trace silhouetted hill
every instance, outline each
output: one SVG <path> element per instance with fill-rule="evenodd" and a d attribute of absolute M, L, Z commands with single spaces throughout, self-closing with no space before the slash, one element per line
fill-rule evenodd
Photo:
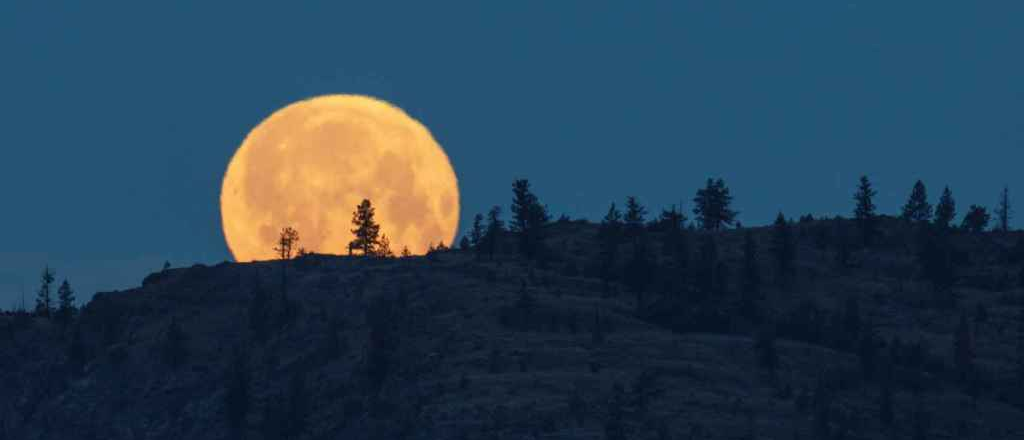
<path fill-rule="evenodd" d="M 650 227 L 644 239 L 653 262 L 644 294 L 634 294 L 619 281 L 632 245 L 622 244 L 620 261 L 610 268 L 599 266 L 598 225 L 575 221 L 547 225 L 547 260 L 530 263 L 514 255 L 515 239 L 506 235 L 496 260 L 478 259 L 473 251 L 444 251 L 425 257 L 381 259 L 309 255 L 290 261 L 284 278 L 281 262 L 196 266 L 151 274 L 138 289 L 97 294 L 69 329 L 43 318 L 0 316 L 0 439 L 253 439 L 538 439 L 941 438 L 1024 439 L 1024 394 L 1017 368 L 1024 340 L 1018 320 L 1022 307 L 1020 233 L 951 234 L 947 246 L 953 281 L 949 293 L 940 292 L 921 267 L 927 253 L 912 225 L 883 217 L 882 236 L 869 249 L 842 240 L 850 220 L 812 220 L 791 224 L 796 246 L 795 277 L 787 286 L 776 282 L 771 227 L 727 230 L 714 234 L 724 275 L 714 291 L 697 292 L 699 232 L 686 233 L 694 259 L 685 270 L 671 260 L 664 233 Z M 749 230 L 758 245 L 762 287 L 750 303 L 742 300 L 743 235 Z M 962 315 L 966 317 L 973 369 L 958 368 L 955 341 Z M 884 424 L 886 394 L 891 396 L 892 424 Z M 244 414 L 236 429 L 232 429 L 232 414 Z"/>

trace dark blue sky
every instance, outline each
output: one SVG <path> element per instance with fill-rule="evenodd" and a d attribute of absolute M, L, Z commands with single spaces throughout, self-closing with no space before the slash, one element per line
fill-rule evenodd
<path fill-rule="evenodd" d="M 744 224 L 765 224 L 777 213 L 847 213 L 857 175 L 867 173 L 880 189 L 880 209 L 895 212 L 916 178 L 924 179 L 934 198 L 945 183 L 951 186 L 962 210 L 971 202 L 992 206 L 1003 183 L 1020 199 L 1024 153 L 1024 59 L 1020 55 L 1024 3 L 1017 1 L 967 2 L 822 1 L 758 2 L 416 2 L 388 7 L 339 2 L 279 2 L 272 8 L 245 2 L 63 2 L 0 1 L 0 180 L 4 208 L 0 217 L 0 307 L 9 308 L 24 283 L 30 301 L 40 267 L 49 262 L 87 298 L 97 290 L 129 287 L 167 260 L 178 265 L 229 259 L 219 226 L 218 193 L 223 169 L 248 130 L 271 112 L 295 100 L 327 93 L 366 93 L 393 102 L 423 122 L 446 149 L 461 181 L 464 220 L 494 204 L 508 205 L 511 180 L 527 176 L 554 213 L 598 218 L 610 202 L 634 193 L 654 209 L 689 198 L 707 176 L 721 176 L 732 188 Z"/>

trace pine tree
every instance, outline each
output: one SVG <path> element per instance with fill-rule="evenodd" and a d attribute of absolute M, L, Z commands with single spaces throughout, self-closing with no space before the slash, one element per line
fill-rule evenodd
<path fill-rule="evenodd" d="M 549 220 L 549 216 L 545 207 L 540 204 L 536 196 L 532 193 L 529 181 L 525 179 L 519 179 L 513 182 L 513 201 L 511 207 L 513 218 L 511 226 L 511 231 L 517 234 L 519 239 L 519 249 L 521 254 L 528 259 L 533 259 L 541 256 L 543 249 L 543 227 Z"/>
<path fill-rule="evenodd" d="M 477 248 L 480 255 L 487 254 L 492 261 L 499 246 L 500 235 L 505 231 L 504 223 L 501 219 L 501 208 L 494 205 L 488 213 L 488 223 L 486 231 L 481 240 L 481 245 Z"/>
<path fill-rule="evenodd" d="M 375 210 L 369 199 L 363 199 L 353 214 L 352 223 L 354 227 L 351 231 L 355 238 L 349 243 L 350 249 L 356 249 L 362 251 L 363 255 L 369 256 L 374 255 L 379 245 L 380 226 L 376 222 L 374 218 L 375 214 Z"/>
<path fill-rule="evenodd" d="M 1009 223 L 1012 216 L 1012 211 L 1010 203 L 1008 186 L 1004 186 L 1000 196 L 998 204 L 994 212 L 996 214 L 997 224 L 996 226 L 999 231 L 1006 232 L 1010 231 Z"/>
<path fill-rule="evenodd" d="M 291 227 L 284 227 L 279 236 L 278 244 L 274 249 L 281 260 L 287 260 L 291 258 L 295 247 L 300 239 L 297 231 Z"/>
<path fill-rule="evenodd" d="M 643 230 L 645 221 L 646 209 L 640 205 L 635 196 L 628 196 L 626 202 L 626 211 L 623 219 L 626 234 L 630 237 L 635 239 L 640 236 Z"/>
<path fill-rule="evenodd" d="M 984 232 L 987 228 L 990 220 L 990 216 L 985 207 L 977 205 L 971 205 L 968 210 L 962 221 L 961 228 L 969 232 L 976 233 Z"/>
<path fill-rule="evenodd" d="M 676 205 L 672 205 L 670 209 L 663 209 L 657 221 L 658 226 L 660 230 L 668 232 L 671 231 L 680 231 L 685 228 L 688 218 Z"/>
<path fill-rule="evenodd" d="M 932 219 L 932 207 L 928 200 L 925 186 L 921 180 L 917 180 L 913 188 L 908 200 L 902 209 L 902 219 L 913 222 L 926 222 Z"/>
<path fill-rule="evenodd" d="M 395 256 L 392 250 L 390 245 L 390 241 L 386 235 L 387 234 L 382 234 L 379 240 L 379 243 L 376 250 L 374 252 L 375 255 L 381 258 L 394 258 Z"/>
<path fill-rule="evenodd" d="M 876 207 L 873 202 L 873 197 L 878 194 L 872 187 L 870 182 L 866 176 L 861 176 L 857 192 L 853 195 L 856 202 L 856 206 L 854 212 L 854 217 L 860 230 L 862 239 L 865 245 L 870 245 L 876 235 L 877 221 Z"/>
<path fill-rule="evenodd" d="M 68 281 L 65 279 L 57 290 L 58 300 L 58 307 L 56 313 L 57 320 L 65 327 L 70 324 L 77 310 L 75 303 L 75 295 Z"/>
<path fill-rule="evenodd" d="M 287 295 L 287 274 L 288 260 L 291 259 L 292 252 L 299 240 L 299 235 L 297 231 L 291 227 L 284 227 L 279 235 L 278 246 L 274 248 L 282 261 L 281 268 L 281 285 L 282 299 L 286 301 Z"/>
<path fill-rule="evenodd" d="M 790 285 L 793 279 L 795 271 L 795 260 L 796 252 L 794 240 L 790 225 L 780 211 L 773 226 L 773 250 L 777 265 L 778 281 L 779 285 L 785 287 Z"/>
<path fill-rule="evenodd" d="M 738 213 L 730 208 L 732 197 L 729 190 L 722 179 L 713 180 L 709 178 L 704 188 L 698 190 L 693 200 L 695 205 L 693 210 L 695 217 L 702 229 L 716 231 L 733 224 Z"/>
<path fill-rule="evenodd" d="M 467 235 L 463 235 L 459 243 L 459 249 L 465 251 L 470 249 L 472 245 L 471 246 L 471 241 Z"/>
<path fill-rule="evenodd" d="M 938 203 L 935 209 L 934 224 L 943 229 L 948 228 L 956 216 L 956 206 L 951 191 L 948 186 L 945 187 Z"/>
<path fill-rule="evenodd" d="M 55 279 L 55 273 L 47 265 L 43 271 L 40 278 L 41 282 L 37 295 L 35 313 L 39 316 L 48 318 L 52 316 L 54 309 L 52 304 L 51 291 L 51 286 Z"/>
<path fill-rule="evenodd" d="M 411 252 L 410 251 L 407 246 L 403 246 L 403 248 L 400 255 L 402 258 L 407 258 L 412 256 Z"/>
<path fill-rule="evenodd" d="M 469 234 L 469 239 L 471 247 L 476 247 L 480 245 L 483 238 L 485 232 L 483 224 L 484 216 L 478 213 L 474 217 L 472 227 Z"/>

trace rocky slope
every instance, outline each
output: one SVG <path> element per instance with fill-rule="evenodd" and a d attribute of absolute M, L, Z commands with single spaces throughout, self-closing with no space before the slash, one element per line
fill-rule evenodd
<path fill-rule="evenodd" d="M 1007 256 L 1018 236 L 991 234 L 956 237 L 965 259 L 957 269 L 956 305 L 937 307 L 898 225 L 888 227 L 882 246 L 853 252 L 846 268 L 834 264 L 836 249 L 815 234 L 827 221 L 797 225 L 797 283 L 786 288 L 765 287 L 759 315 L 775 316 L 777 368 L 766 368 L 758 341 L 763 322 L 735 317 L 737 280 L 712 301 L 723 322 L 707 328 L 686 325 L 694 314 L 665 315 L 679 304 L 656 282 L 641 308 L 621 284 L 603 282 L 590 262 L 596 258 L 595 225 L 563 221 L 549 226 L 548 244 L 558 258 L 542 267 L 503 251 L 493 262 L 463 250 L 390 260 L 310 255 L 285 263 L 275 262 L 197 266 L 151 274 L 138 289 L 98 294 L 67 329 L 43 318 L 0 316 L 0 439 L 214 439 L 229 438 L 364 439 L 640 439 L 945 438 L 1024 439 L 1024 412 L 1015 371 L 1019 338 L 1016 320 L 1024 294 L 1016 282 L 1021 263 Z M 878 334 L 878 354 L 867 362 L 856 344 L 843 344 L 843 324 L 829 324 L 848 314 L 852 298 L 856 298 L 858 319 Z M 968 313 L 979 380 L 961 381 L 954 372 L 954 336 L 963 313 Z M 725 265 L 738 274 L 742 258 L 743 231 L 725 231 L 717 237 Z M 827 336 L 783 330 L 782 325 L 810 307 Z M 771 285 L 770 229 L 752 229 L 762 249 L 760 262 Z M 892 424 L 883 423 L 883 388 L 891 390 Z M 663 262 L 658 277 L 671 278 L 672 266 Z M 890 351 L 894 337 L 908 349 Z M 233 413 L 245 417 L 231 424 Z"/>

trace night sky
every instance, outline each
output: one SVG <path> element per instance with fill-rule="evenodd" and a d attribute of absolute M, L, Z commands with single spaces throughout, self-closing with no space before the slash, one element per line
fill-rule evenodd
<path fill-rule="evenodd" d="M 375 96 L 397 104 L 426 125 L 449 154 L 462 188 L 462 224 L 494 204 L 508 205 L 512 179 L 526 176 L 553 213 L 598 220 L 610 203 L 635 194 L 653 210 L 690 198 L 707 177 L 723 177 L 732 189 L 744 225 L 767 224 L 780 210 L 789 215 L 850 213 L 857 176 L 867 173 L 879 189 L 880 210 L 895 213 L 917 178 L 928 184 L 933 203 L 946 183 L 952 187 L 961 214 L 971 202 L 992 207 L 1003 184 L 1009 184 L 1014 203 L 1023 203 L 1024 111 L 1023 2 L 895 2 L 891 1 L 685 2 L 409 2 L 405 5 L 356 6 L 354 2 L 279 2 L 273 9 L 246 2 L 52 2 L 8 0 L 0 2 L 0 192 L 4 208 L 0 217 L 0 308 L 11 308 L 24 285 L 30 308 L 40 269 L 47 263 L 72 282 L 83 301 L 95 292 L 134 286 L 168 259 L 175 267 L 230 259 L 220 228 L 219 189 L 226 164 L 248 131 L 264 117 L 290 102 L 321 94 L 354 93 Z"/>

